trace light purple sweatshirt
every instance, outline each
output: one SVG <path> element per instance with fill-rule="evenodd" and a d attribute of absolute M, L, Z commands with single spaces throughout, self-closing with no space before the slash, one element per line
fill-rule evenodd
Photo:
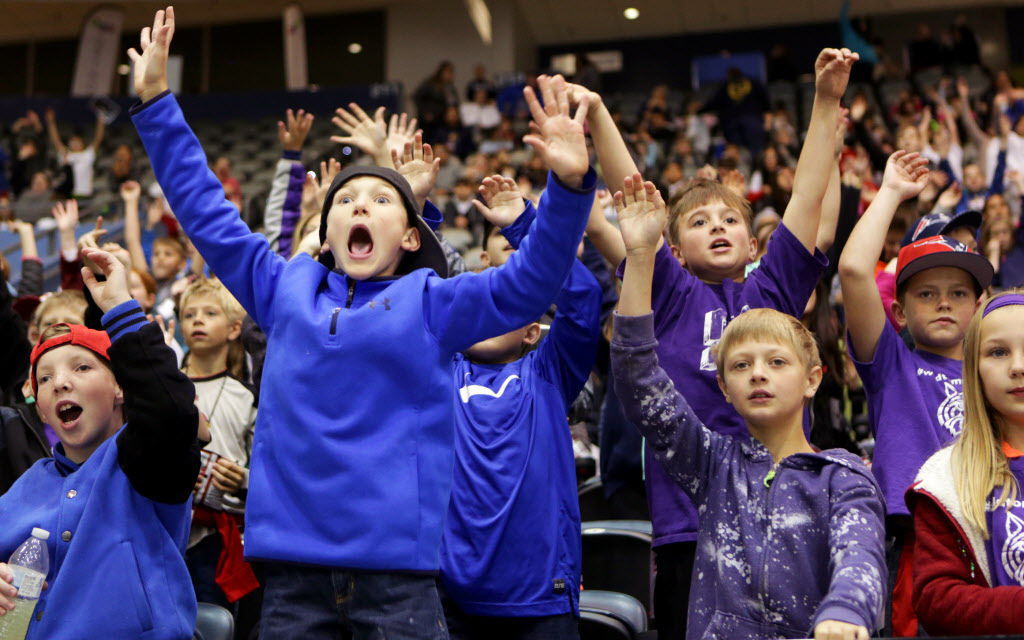
<path fill-rule="evenodd" d="M 638 427 L 669 476 L 694 500 L 700 519 L 686 640 L 718 638 L 803 638 L 812 636 L 814 627 L 823 620 L 835 620 L 863 626 L 872 631 L 881 626 L 887 573 L 884 554 L 884 504 L 880 488 L 859 458 L 843 450 L 794 454 L 779 462 L 772 481 L 766 481 L 773 464 L 768 450 L 755 439 L 738 439 L 713 431 L 702 424 L 657 361 L 653 316 L 616 316 L 612 352 L 612 367 L 620 401 L 629 420 Z"/>

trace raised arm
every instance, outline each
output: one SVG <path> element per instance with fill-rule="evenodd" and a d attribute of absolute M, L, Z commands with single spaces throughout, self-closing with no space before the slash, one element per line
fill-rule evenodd
<path fill-rule="evenodd" d="M 840 173 L 839 162 L 844 146 L 844 142 L 848 124 L 846 117 L 847 109 L 841 109 L 836 128 L 833 164 L 827 188 L 822 201 L 818 232 L 816 237 L 815 246 L 823 253 L 827 253 L 831 248 L 835 240 L 840 211 L 842 186 Z"/>
<path fill-rule="evenodd" d="M 602 177 L 607 185 L 621 185 L 626 177 L 634 175 L 639 171 L 627 146 L 607 107 L 600 95 L 580 85 L 570 84 L 570 98 L 573 105 L 586 95 L 589 105 L 587 122 L 596 153 Z"/>
<path fill-rule="evenodd" d="M 130 180 L 121 184 L 120 193 L 124 206 L 124 236 L 125 244 L 131 258 L 132 267 L 141 271 L 148 271 L 148 266 L 141 238 L 141 223 L 139 217 L 139 206 L 141 191 L 140 183 Z"/>
<path fill-rule="evenodd" d="M 536 320 L 554 300 L 572 265 L 592 201 L 596 178 L 589 165 L 583 130 L 586 114 L 586 98 L 571 118 L 563 79 L 556 77 L 540 81 L 545 103 L 543 109 L 530 87 L 524 91 L 539 133 L 526 136 L 523 140 L 534 148 L 551 171 L 547 187 L 541 198 L 537 222 L 533 230 L 503 266 L 474 275 L 467 274 L 447 280 L 428 279 L 428 326 L 445 350 L 457 353 L 481 339 L 516 329 Z"/>
<path fill-rule="evenodd" d="M 855 358 L 863 362 L 871 361 L 886 320 L 885 312 L 874 276 L 874 268 L 883 249 L 885 238 L 895 212 L 902 201 L 916 196 L 924 187 L 928 179 L 927 161 L 918 154 L 898 150 L 889 159 L 880 189 L 852 232 L 840 258 L 839 271 L 845 308 L 858 311 L 847 315 L 847 323 Z"/>
<path fill-rule="evenodd" d="M 272 249 L 284 257 L 291 256 L 292 240 L 295 226 L 301 216 L 301 209 L 303 190 L 307 176 L 301 161 L 302 148 L 315 118 L 301 109 L 296 112 L 289 108 L 286 113 L 286 119 L 277 123 L 278 136 L 284 153 L 277 163 L 264 214 L 264 233 Z"/>
<path fill-rule="evenodd" d="M 620 232 L 605 216 L 606 205 L 611 198 L 607 191 L 599 190 L 594 200 L 588 220 L 586 231 L 586 235 L 601 254 L 613 267 L 617 267 L 627 256 Z"/>
<path fill-rule="evenodd" d="M 97 112 L 96 117 L 94 136 L 90 145 L 94 152 L 98 152 L 104 138 L 106 125 L 106 121 L 102 113 Z"/>
<path fill-rule="evenodd" d="M 273 321 L 274 307 L 272 302 L 286 260 L 270 251 L 265 237 L 249 231 L 234 205 L 226 200 L 222 185 L 207 165 L 205 152 L 186 122 L 177 101 L 167 92 L 166 62 L 174 25 L 174 10 L 170 7 L 165 11 L 158 11 L 152 28 L 143 28 L 141 36 L 142 55 L 132 48 L 128 53 L 135 64 L 135 87 L 143 103 L 132 108 L 132 118 L 150 158 L 154 172 L 167 200 L 186 233 L 221 280 L 260 326 L 269 332 Z"/>
<path fill-rule="evenodd" d="M 125 393 L 125 417 L 127 425 L 118 437 L 118 462 L 134 489 L 151 500 L 167 503 L 181 503 L 189 499 L 199 468 L 199 452 L 193 448 L 198 428 L 198 412 L 194 404 L 195 390 L 193 383 L 178 369 L 176 355 L 166 344 L 162 332 L 154 323 L 148 323 L 139 304 L 130 297 L 125 267 L 109 253 L 94 249 L 84 249 L 84 257 L 97 265 L 106 279 L 100 283 L 91 270 L 83 269 L 83 277 L 93 299 L 103 312 L 103 326 L 111 340 L 109 355 L 115 378 Z"/>
<path fill-rule="evenodd" d="M 51 108 L 46 110 L 45 116 L 48 134 L 52 144 L 57 152 L 58 158 L 63 158 L 67 151 L 66 147 L 61 139 L 56 119 L 54 110 Z"/>
<path fill-rule="evenodd" d="M 840 116 L 840 100 L 845 92 L 852 66 L 859 56 L 846 49 L 825 49 L 819 55 L 815 65 L 816 79 L 816 89 L 810 124 L 795 172 L 792 196 L 783 216 L 783 223 L 804 246 L 809 252 L 814 253 L 818 233 L 823 199 L 832 173 L 837 122 Z"/>

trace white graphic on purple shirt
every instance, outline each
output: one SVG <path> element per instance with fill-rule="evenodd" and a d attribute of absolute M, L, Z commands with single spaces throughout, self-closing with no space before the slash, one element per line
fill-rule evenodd
<path fill-rule="evenodd" d="M 953 437 L 959 435 L 962 426 L 963 418 L 963 393 L 949 380 L 943 382 L 943 386 L 946 397 L 939 405 L 936 416 L 938 421 L 949 433 Z"/>
<path fill-rule="evenodd" d="M 1001 551 L 1001 561 L 1006 575 L 1020 585 L 1024 585 L 1024 520 L 1014 514 L 1011 509 L 1005 512 L 1005 533 L 1006 537 L 1003 543 Z"/>

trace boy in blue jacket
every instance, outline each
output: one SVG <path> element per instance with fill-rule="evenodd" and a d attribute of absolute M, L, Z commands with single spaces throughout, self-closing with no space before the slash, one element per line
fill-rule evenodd
<path fill-rule="evenodd" d="M 99 283 L 90 271 L 83 269 L 85 282 L 103 313 L 105 333 L 77 325 L 59 324 L 47 329 L 31 355 L 31 382 L 41 418 L 55 429 L 60 440 L 50 457 L 35 462 L 0 499 L 0 557 L 6 558 L 38 527 L 49 531 L 49 589 L 43 591 L 28 630 L 29 639 L 106 638 L 146 638 L 176 640 L 191 637 L 196 615 L 196 599 L 183 557 L 191 518 L 191 494 L 199 468 L 198 449 L 193 446 L 197 437 L 198 419 L 193 383 L 178 370 L 176 356 L 166 345 L 160 328 L 147 322 L 140 305 L 130 297 L 125 267 L 110 253 L 85 248 L 82 254 L 99 266 L 107 280 Z M 15 591 L 10 570 L 0 562 L 0 615 L 14 606 Z"/>
<path fill-rule="evenodd" d="M 569 640 L 579 637 L 577 623 L 581 561 L 580 522 L 572 441 L 566 416 L 594 364 L 600 332 L 601 288 L 584 264 L 576 260 L 555 302 L 557 309 L 549 334 L 535 351 L 522 355 L 541 336 L 538 322 L 478 343 L 455 358 L 455 475 L 442 542 L 441 583 L 448 600 L 446 614 L 452 638 L 468 640 L 528 639 Z M 482 188 L 490 206 L 485 216 L 500 228 L 512 247 L 519 247 L 537 215 L 533 205 L 523 200 L 514 180 L 496 177 Z"/>
<path fill-rule="evenodd" d="M 454 424 L 452 362 L 455 355 L 480 340 L 519 328 L 537 319 L 554 299 L 571 268 L 592 201 L 595 177 L 589 166 L 584 136 L 585 103 L 570 117 L 565 80 L 557 77 L 541 86 L 544 108 L 531 90 L 527 96 L 539 133 L 525 137 L 552 170 L 536 225 L 515 256 L 503 268 L 446 279 L 444 252 L 422 218 L 410 184 L 393 169 L 351 166 L 335 177 L 324 204 L 319 235 L 326 248 L 318 262 L 302 254 L 290 262 L 269 250 L 265 237 L 249 232 L 207 166 L 206 156 L 167 89 L 166 59 L 173 28 L 173 9 L 167 8 L 141 36 L 143 53 L 128 52 L 135 62 L 135 85 L 142 102 L 131 111 L 157 178 L 184 229 L 221 280 L 267 334 L 267 349 L 253 449 L 246 519 L 245 558 L 266 563 L 261 638 L 334 638 L 350 632 L 355 638 L 447 638 L 447 631 L 436 586 L 442 529 L 452 483 Z"/>

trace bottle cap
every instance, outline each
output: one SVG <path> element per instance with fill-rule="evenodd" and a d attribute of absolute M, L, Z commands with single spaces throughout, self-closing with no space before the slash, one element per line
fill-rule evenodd
<path fill-rule="evenodd" d="M 47 530 L 37 527 L 32 529 L 32 537 L 34 537 L 45 541 L 50 537 L 50 533 Z"/>

